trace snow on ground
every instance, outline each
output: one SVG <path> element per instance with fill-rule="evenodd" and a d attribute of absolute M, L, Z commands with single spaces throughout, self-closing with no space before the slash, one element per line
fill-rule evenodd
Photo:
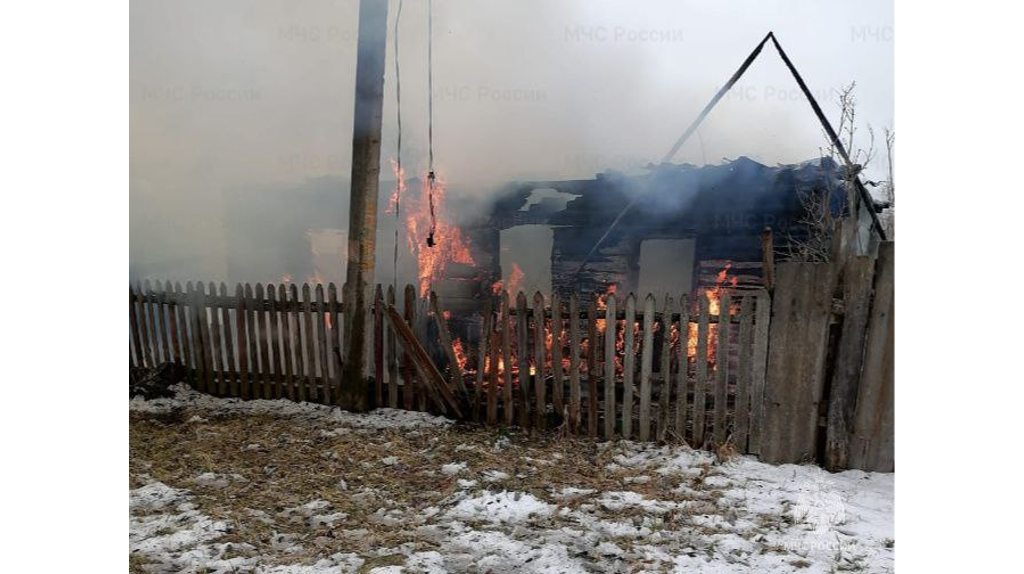
<path fill-rule="evenodd" d="M 133 572 L 389 573 L 510 572 L 888 572 L 894 569 L 893 475 L 850 471 L 833 475 L 813 466 L 763 464 L 747 456 L 718 462 L 713 455 L 676 446 L 506 435 L 490 430 L 453 428 L 449 421 L 420 413 L 383 409 L 359 416 L 323 406 L 282 401 L 240 401 L 204 396 L 181 387 L 173 399 L 129 402 L 131 439 L 129 510 L 130 566 Z"/>

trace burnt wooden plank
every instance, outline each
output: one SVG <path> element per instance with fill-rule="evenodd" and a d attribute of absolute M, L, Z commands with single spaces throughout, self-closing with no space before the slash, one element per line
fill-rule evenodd
<path fill-rule="evenodd" d="M 563 331 L 564 324 L 562 307 L 560 296 L 557 291 L 552 294 L 551 308 L 552 312 L 551 326 L 552 340 L 552 400 L 555 413 L 560 421 L 566 416 L 564 398 L 564 386 L 562 356 L 564 346 Z"/>
<path fill-rule="evenodd" d="M 309 283 L 303 283 L 302 290 L 302 318 L 304 338 L 303 344 L 307 398 L 312 401 L 317 401 L 319 396 L 316 366 L 316 334 L 313 327 L 312 306 L 312 293 Z"/>
<path fill-rule="evenodd" d="M 327 342 L 327 323 L 329 316 L 326 310 L 324 291 L 322 283 L 317 283 L 315 289 L 315 299 L 318 310 L 314 318 L 315 329 L 317 338 L 317 344 L 320 380 L 322 384 L 320 399 L 325 404 L 332 405 L 332 397 L 329 372 Z"/>
<path fill-rule="evenodd" d="M 410 325 L 418 342 L 427 341 L 426 327 L 429 317 L 429 304 L 426 293 L 424 296 L 416 299 L 417 310 L 416 321 Z M 425 411 L 428 409 L 428 390 L 425 385 L 427 384 L 417 369 L 417 392 L 418 410 Z"/>
<path fill-rule="evenodd" d="M 813 460 L 817 441 L 819 404 L 822 399 L 827 341 L 835 274 L 833 264 L 788 262 L 777 265 L 764 396 L 764 426 L 762 430 L 760 450 L 761 460 L 772 464 L 791 463 Z"/>
<path fill-rule="evenodd" d="M 277 305 L 281 307 L 279 337 L 282 359 L 284 380 L 283 396 L 294 401 L 296 394 L 293 363 L 294 351 L 294 328 L 293 313 L 283 310 L 288 308 L 289 300 L 289 287 L 282 283 L 278 288 L 278 298 Z"/>
<path fill-rule="evenodd" d="M 448 388 L 447 384 L 429 356 L 415 336 L 411 328 L 404 323 L 403 319 L 395 309 L 389 306 L 386 310 L 387 317 L 390 325 L 395 329 L 398 341 L 412 358 L 414 368 L 418 371 L 426 394 L 439 408 L 444 415 L 450 411 L 458 418 L 462 416 L 458 401 Z"/>
<path fill-rule="evenodd" d="M 580 363 L 581 359 L 580 352 L 579 311 L 578 295 L 573 292 L 570 297 L 569 330 L 570 372 L 569 380 L 570 384 L 569 411 L 569 427 L 572 434 L 577 435 L 580 429 L 580 402 L 581 398 L 580 377 Z"/>
<path fill-rule="evenodd" d="M 662 316 L 660 333 L 661 343 L 659 374 L 657 432 L 656 436 L 659 441 L 665 440 L 668 430 L 668 418 L 672 385 L 671 366 L 672 328 L 673 324 L 674 300 L 670 295 L 666 295 L 664 311 Z"/>
<path fill-rule="evenodd" d="M 546 344 L 544 310 L 545 306 L 543 294 L 538 290 L 533 297 L 534 321 L 534 349 L 535 377 L 534 388 L 535 392 L 534 423 L 538 429 L 543 430 L 546 425 L 546 414 L 547 410 L 546 401 Z"/>
<path fill-rule="evenodd" d="M 639 414 L 638 418 L 639 426 L 638 437 L 640 441 L 650 441 L 651 373 L 652 375 L 655 307 L 655 300 L 653 294 L 648 294 L 644 301 L 644 311 L 641 356 L 641 368 L 639 394 Z"/>
<path fill-rule="evenodd" d="M 716 326 L 717 332 L 717 346 L 715 354 L 714 430 L 714 440 L 716 446 L 724 445 L 728 438 L 727 415 L 728 387 L 729 383 L 729 346 L 731 334 L 731 323 L 729 319 L 731 315 L 731 295 L 727 292 L 723 292 L 720 297 L 719 314 L 719 321 Z"/>
<path fill-rule="evenodd" d="M 750 392 L 752 375 L 754 295 L 747 295 L 742 298 L 740 313 L 740 324 L 738 336 L 738 354 L 736 380 L 736 388 L 733 443 L 740 453 L 748 452 L 748 440 L 750 424 Z"/>
<path fill-rule="evenodd" d="M 635 325 L 636 303 L 634 294 L 630 293 L 625 301 L 624 334 L 623 383 L 622 419 L 621 433 L 623 438 L 629 440 L 632 435 L 632 421 L 634 386 L 635 354 Z"/>
<path fill-rule="evenodd" d="M 397 408 L 399 403 L 398 366 L 398 353 L 397 351 L 394 330 L 387 326 L 385 321 L 386 335 L 385 342 L 387 353 L 388 389 L 388 406 L 391 408 Z M 396 297 L 394 285 L 388 287 L 387 296 L 387 304 L 394 307 L 396 303 Z"/>
<path fill-rule="evenodd" d="M 771 314 L 771 299 L 767 292 L 761 291 L 755 296 L 755 315 L 752 346 L 751 375 L 750 402 L 750 426 L 748 436 L 748 452 L 752 454 L 760 454 L 760 439 L 764 416 L 763 400 L 767 361 L 767 352 L 770 328 Z"/>
<path fill-rule="evenodd" d="M 501 398 L 505 425 L 512 425 L 515 419 L 515 410 L 513 396 L 513 385 L 511 343 L 511 330 L 510 297 L 508 291 L 501 291 L 501 343 L 502 359 L 501 363 L 503 374 Z"/>
<path fill-rule="evenodd" d="M 681 294 L 678 305 L 680 321 L 678 345 L 676 351 L 677 362 L 676 389 L 675 432 L 677 440 L 685 441 L 686 431 L 686 422 L 688 418 L 688 397 L 689 365 L 688 353 L 689 327 L 690 322 L 688 312 L 689 299 L 687 294 Z"/>
<path fill-rule="evenodd" d="M 873 257 L 851 255 L 845 260 L 842 283 L 844 309 L 841 332 L 833 365 L 828 401 L 825 443 L 825 467 L 833 472 L 849 468 L 850 439 L 853 433 L 855 411 L 860 379 L 865 339 L 868 327 L 875 262 Z"/>
<path fill-rule="evenodd" d="M 865 352 L 850 447 L 849 467 L 867 471 L 890 472 L 894 469 L 894 242 L 882 242 L 879 247 L 875 272 L 874 297 L 865 345 Z"/>
<path fill-rule="evenodd" d="M 415 369 L 413 365 L 413 359 L 410 353 L 406 350 L 403 354 L 402 368 L 403 388 L 403 405 L 406 410 L 414 410 L 415 405 L 416 383 Z M 404 318 L 407 325 L 411 326 L 415 324 L 416 311 L 415 292 L 414 288 L 411 284 L 407 284 L 404 293 Z"/>
<path fill-rule="evenodd" d="M 605 314 L 604 355 L 604 438 L 610 440 L 614 438 L 616 421 L 615 378 L 616 380 L 615 366 L 617 331 L 616 309 L 618 301 L 613 293 L 607 297 Z"/>
<path fill-rule="evenodd" d="M 236 284 L 236 311 L 235 318 L 237 339 L 239 379 L 238 384 L 238 395 L 245 399 L 250 397 L 251 365 L 247 329 L 247 307 L 242 284 Z"/>
<path fill-rule="evenodd" d="M 693 447 L 698 448 L 704 448 L 706 441 L 706 398 L 709 385 L 708 364 L 709 306 L 706 292 L 701 292 L 698 296 L 698 304 L 699 308 L 697 344 L 695 360 L 695 370 L 696 384 L 694 398 L 694 406 Z"/>
<path fill-rule="evenodd" d="M 516 324 L 516 358 L 518 366 L 519 391 L 518 395 L 519 401 L 517 408 L 519 415 L 519 424 L 524 428 L 529 428 L 531 420 L 530 371 L 530 363 L 528 343 L 529 335 L 528 331 L 527 302 L 525 294 L 521 290 L 516 297 L 516 307 L 517 311 Z"/>

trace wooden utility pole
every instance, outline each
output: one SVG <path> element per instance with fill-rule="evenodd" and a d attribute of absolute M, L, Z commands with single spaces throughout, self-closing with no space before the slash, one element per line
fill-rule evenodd
<path fill-rule="evenodd" d="M 367 345 L 367 321 L 368 307 L 374 282 L 377 211 L 379 184 L 384 72 L 387 29 L 387 0 L 360 0 L 355 95 L 347 257 L 346 290 L 344 301 L 344 331 L 345 361 L 339 400 L 344 409 L 363 412 L 369 408 L 369 388 L 365 376 Z"/>

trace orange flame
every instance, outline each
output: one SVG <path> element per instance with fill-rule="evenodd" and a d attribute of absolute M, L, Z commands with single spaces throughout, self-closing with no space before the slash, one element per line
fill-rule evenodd
<path fill-rule="evenodd" d="M 431 248 L 427 244 L 427 237 L 430 232 L 431 220 L 429 197 L 430 190 L 428 178 L 424 176 L 421 191 L 421 196 L 417 199 L 402 197 L 406 190 L 404 168 L 399 170 L 396 162 L 392 161 L 392 167 L 397 183 L 387 210 L 392 214 L 398 207 L 398 200 L 402 200 L 407 242 L 410 252 L 417 258 L 417 275 L 421 296 L 427 296 L 433 283 L 442 277 L 448 265 L 452 263 L 471 265 L 475 264 L 469 248 L 469 242 L 462 234 L 459 228 L 445 221 L 445 198 L 447 190 L 445 181 L 438 176 L 433 184 L 436 221 L 434 236 L 435 245 Z"/>

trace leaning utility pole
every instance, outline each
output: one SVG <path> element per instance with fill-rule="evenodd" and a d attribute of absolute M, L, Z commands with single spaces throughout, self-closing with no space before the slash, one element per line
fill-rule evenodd
<path fill-rule="evenodd" d="M 355 95 L 346 278 L 343 313 L 344 323 L 344 366 L 339 400 L 344 409 L 363 412 L 369 408 L 369 388 L 365 376 L 367 345 L 367 312 L 374 281 L 377 210 L 379 183 L 385 53 L 387 31 L 387 0 L 360 0 Z"/>

